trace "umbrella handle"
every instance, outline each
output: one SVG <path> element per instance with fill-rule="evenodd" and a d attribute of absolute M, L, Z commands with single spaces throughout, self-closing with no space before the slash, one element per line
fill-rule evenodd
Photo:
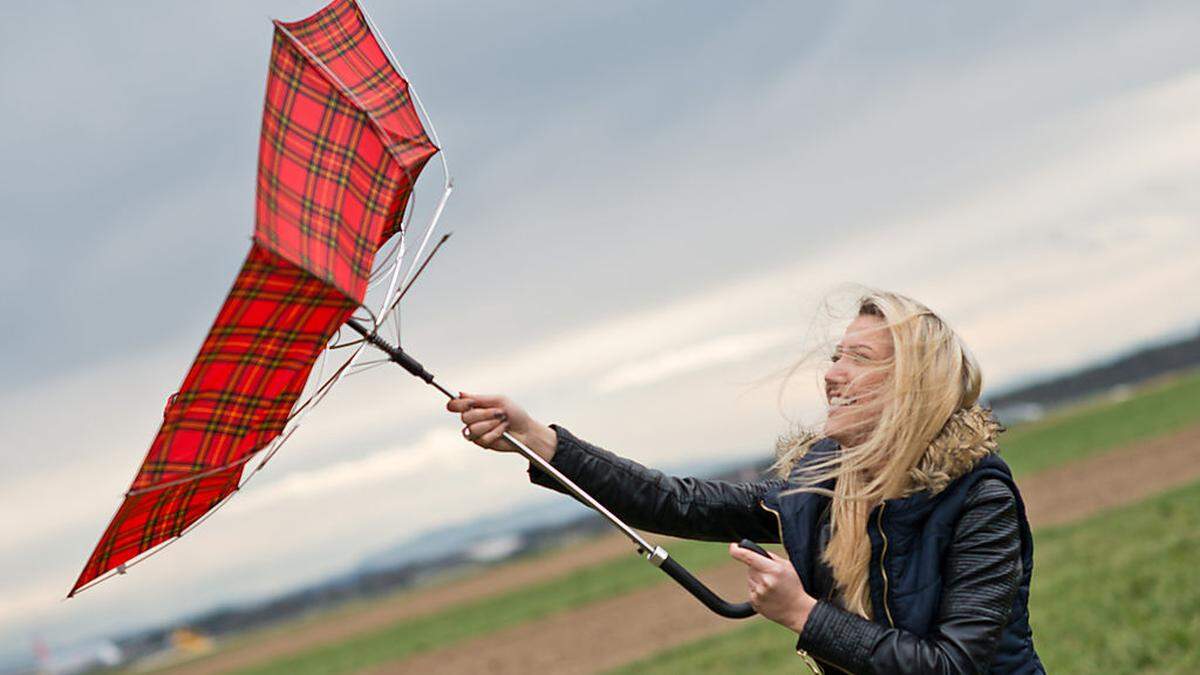
<path fill-rule="evenodd" d="M 720 616 L 733 619 L 747 618 L 755 615 L 756 611 L 749 602 L 741 603 L 730 603 L 717 595 L 679 563 L 669 556 L 666 551 L 658 547 L 655 552 L 656 556 L 660 551 L 664 558 L 657 564 L 665 573 L 678 583 L 709 609 Z M 770 554 L 749 539 L 743 539 L 738 545 L 742 548 L 752 551 L 770 559 Z M 655 556 L 651 555 L 652 563 Z"/>

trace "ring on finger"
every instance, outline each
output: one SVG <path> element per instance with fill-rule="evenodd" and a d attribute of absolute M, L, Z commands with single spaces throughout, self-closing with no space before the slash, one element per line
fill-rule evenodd
<path fill-rule="evenodd" d="M 471 439 L 472 437 L 471 431 L 469 426 L 464 426 L 461 432 L 465 439 Z"/>

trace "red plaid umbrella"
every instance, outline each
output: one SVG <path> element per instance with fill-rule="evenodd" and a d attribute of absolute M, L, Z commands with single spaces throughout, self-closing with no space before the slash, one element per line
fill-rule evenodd
<path fill-rule="evenodd" d="M 237 490 L 245 462 L 282 434 L 320 353 L 337 330 L 363 302 L 376 252 L 402 227 L 405 208 L 418 175 L 437 149 L 426 133 L 410 98 L 408 84 L 385 54 L 354 0 L 336 0 L 312 16 L 292 23 L 275 22 L 260 145 L 254 244 L 182 385 L 165 410 L 163 423 L 122 503 L 87 562 L 70 595 L 176 537 Z"/>
<path fill-rule="evenodd" d="M 452 399 L 454 395 L 405 352 L 379 337 L 380 322 L 396 304 L 414 273 L 397 288 L 400 254 L 378 318 L 370 328 L 351 317 L 367 293 L 373 261 L 384 242 L 404 228 L 402 218 L 418 174 L 438 149 L 423 129 L 404 77 L 383 52 L 355 0 L 336 0 L 309 18 L 291 23 L 276 22 L 260 145 L 255 237 L 250 253 L 179 392 L 169 401 L 162 426 L 121 505 L 69 595 L 97 582 L 177 538 L 235 492 L 242 482 L 244 463 L 269 444 L 274 452 L 287 437 L 284 427 L 296 428 L 297 402 L 319 355 L 343 322 L 407 370 Z M 659 546 L 654 546 L 511 434 L 503 435 L 519 452 L 624 533 L 647 560 L 664 571 L 715 612 L 733 619 L 755 614 L 748 602 L 733 606 L 717 596 Z M 450 191 L 449 179 L 426 234 L 423 248 Z M 766 553 L 745 539 L 742 546 Z M 319 398 L 336 376 L 316 391 Z"/>

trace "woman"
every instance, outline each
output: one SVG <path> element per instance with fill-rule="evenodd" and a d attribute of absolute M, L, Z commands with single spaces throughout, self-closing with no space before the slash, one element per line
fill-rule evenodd
<path fill-rule="evenodd" d="M 782 542 L 789 557 L 767 559 L 730 544 L 730 555 L 747 566 L 750 601 L 762 616 L 786 626 L 798 635 L 797 651 L 816 671 L 863 673 L 1044 672 L 1032 643 L 1027 606 L 1032 568 L 1032 541 L 1020 495 L 1004 462 L 995 453 L 999 424 L 979 403 L 981 370 L 958 335 L 928 308 L 899 294 L 871 291 L 859 300 L 857 314 L 835 349 L 823 382 L 829 409 L 822 433 L 791 434 L 779 442 L 779 478 L 750 482 L 730 482 L 668 477 L 580 440 L 561 427 L 542 425 L 505 398 L 462 394 L 447 409 L 461 414 L 465 436 L 480 446 L 501 451 L 516 450 L 500 436 L 509 431 L 633 526 L 673 536 L 710 540 Z M 531 465 L 531 480 L 554 489 L 558 485 Z"/>

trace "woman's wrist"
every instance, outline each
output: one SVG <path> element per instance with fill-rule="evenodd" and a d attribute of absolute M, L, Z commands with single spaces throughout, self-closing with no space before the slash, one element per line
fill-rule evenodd
<path fill-rule="evenodd" d="M 816 599 L 810 596 L 805 598 L 805 602 L 799 603 L 799 607 L 786 617 L 785 621 L 780 621 L 788 630 L 798 635 L 804 632 L 804 626 L 808 624 L 809 618 L 812 614 L 812 610 L 816 609 L 817 605 Z M 804 596 L 808 596 L 807 592 Z"/>
<path fill-rule="evenodd" d="M 798 635 L 802 633 L 810 615 L 816 603 L 805 603 L 794 612 L 783 624 Z"/>
<path fill-rule="evenodd" d="M 557 434 L 551 427 L 534 421 L 528 432 L 518 437 L 521 441 L 543 459 L 550 463 L 555 455 L 557 446 Z"/>

